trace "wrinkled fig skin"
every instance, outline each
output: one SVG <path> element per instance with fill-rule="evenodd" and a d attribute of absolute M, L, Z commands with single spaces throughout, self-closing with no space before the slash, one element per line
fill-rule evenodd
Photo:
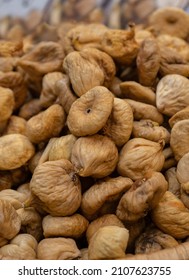
<path fill-rule="evenodd" d="M 189 193 L 189 153 L 186 153 L 179 161 L 177 165 L 176 176 L 178 180 L 181 185 L 181 187 L 188 195 Z"/>
<path fill-rule="evenodd" d="M 54 216 L 64 216 L 71 215 L 79 208 L 81 201 L 81 187 L 79 179 L 77 175 L 75 174 L 73 166 L 67 159 L 61 159 L 63 160 L 52 161 L 46 162 L 36 167 L 30 182 L 30 188 L 33 195 L 37 197 L 42 204 L 42 208 L 48 213 Z"/>
<path fill-rule="evenodd" d="M 109 138 L 105 136 L 99 135 L 92 135 L 94 136 L 80 137 L 74 144 L 71 157 L 71 161 L 76 171 L 80 176 L 84 177 L 91 176 L 95 178 L 101 178 L 109 175 L 115 169 L 118 159 L 118 151 L 113 141 Z"/>

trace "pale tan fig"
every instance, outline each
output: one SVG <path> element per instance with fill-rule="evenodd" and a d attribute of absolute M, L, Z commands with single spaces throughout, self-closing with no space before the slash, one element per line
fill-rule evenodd
<path fill-rule="evenodd" d="M 157 142 L 162 141 L 166 142 L 164 143 L 169 143 L 170 139 L 170 134 L 168 130 L 164 127 L 159 125 L 158 123 L 151 120 L 141 120 L 139 121 L 135 121 L 134 120 L 132 133 L 133 137 L 138 138 L 142 138 L 153 141 Z"/>
<path fill-rule="evenodd" d="M 106 214 L 92 221 L 89 225 L 86 232 L 86 235 L 88 243 L 90 243 L 90 241 L 95 233 L 102 227 L 107 226 L 116 226 L 120 227 L 125 228 L 123 223 L 119 220 L 115 214 Z"/>
<path fill-rule="evenodd" d="M 27 120 L 34 116 L 35 115 L 37 115 L 42 109 L 42 107 L 40 99 L 34 98 L 36 99 L 32 99 L 24 104 L 20 107 L 19 114 L 18 114 L 20 117 L 25 119 L 26 120 Z"/>
<path fill-rule="evenodd" d="M 165 160 L 165 158 L 162 152 L 164 144 L 162 142 L 158 143 L 148 140 L 141 138 L 135 138 L 128 141 L 123 147 L 120 152 L 117 168 L 119 174 L 130 178 L 133 180 L 142 179 L 148 172 L 153 171 L 161 171 Z"/>
<path fill-rule="evenodd" d="M 101 180 L 92 186 L 83 194 L 82 199 L 81 206 L 81 210 L 83 214 L 87 219 L 92 220 L 97 217 L 103 205 L 107 202 L 113 202 L 114 200 L 118 203 L 119 200 L 123 193 L 131 187 L 132 183 L 133 183 L 131 179 L 119 176 L 120 177 L 112 178 L 106 178 L 102 180 Z M 112 213 L 113 211 L 113 207 L 111 207 L 112 209 Z"/>
<path fill-rule="evenodd" d="M 87 219 L 83 216 L 79 214 L 75 214 L 67 217 L 54 217 L 50 215 L 45 216 L 43 219 L 42 225 L 43 229 L 43 234 L 45 238 L 52 237 L 63 237 L 76 238 L 80 238 L 85 232 L 87 228 L 89 223 Z"/>
<path fill-rule="evenodd" d="M 21 226 L 21 220 L 13 206 L 12 207 L 11 203 L 5 200 L 1 200 L 0 198 L 0 214 L 1 212 L 0 221 L 0 237 L 8 239 L 12 239 L 13 238 L 19 233 Z"/>
<path fill-rule="evenodd" d="M 34 196 L 38 198 L 41 203 L 42 208 L 48 213 L 54 216 L 64 216 L 71 215 L 79 208 L 81 201 L 81 189 L 80 182 L 78 177 L 75 173 L 73 166 L 67 159 L 63 159 L 61 160 L 53 161 L 49 161 L 39 165 L 34 171 L 30 184 L 31 191 Z"/>
<path fill-rule="evenodd" d="M 80 137 L 75 143 L 73 147 L 71 157 L 71 161 L 79 175 L 83 177 L 91 176 L 97 178 L 101 178 L 107 176 L 112 173 L 116 166 L 118 159 L 118 151 L 113 141 L 106 136 L 98 135 L 94 135 L 92 136 Z"/>
<path fill-rule="evenodd" d="M 140 84 L 150 87 L 150 86 L 154 86 L 156 79 L 160 66 L 160 61 L 161 57 L 160 54 L 159 47 L 155 38 L 146 38 L 141 44 L 136 60 Z"/>
<path fill-rule="evenodd" d="M 133 99 L 137 101 L 142 102 L 153 105 L 157 104 L 156 103 L 156 96 L 155 94 L 150 88 L 143 86 L 140 84 L 134 81 L 126 81 L 120 83 L 120 87 L 122 96 L 125 98 Z"/>
<path fill-rule="evenodd" d="M 176 167 L 172 167 L 165 172 L 165 177 L 168 182 L 168 190 L 173 193 L 173 194 L 179 198 L 180 198 L 181 187 L 179 182 L 177 178 L 177 172 Z"/>
<path fill-rule="evenodd" d="M 189 152 L 188 152 L 180 159 L 177 165 L 176 174 L 178 180 L 181 185 L 181 187 L 188 195 L 189 193 Z"/>
<path fill-rule="evenodd" d="M 55 83 L 54 90 L 55 93 L 58 98 L 58 103 L 62 106 L 66 113 L 67 114 L 68 114 L 72 104 L 77 98 L 77 96 L 76 96 L 71 88 L 70 81 L 69 82 L 69 77 L 66 75 L 64 75 L 62 79 L 59 80 Z"/>
<path fill-rule="evenodd" d="M 6 258 L 14 260 L 32 260 L 36 259 L 37 242 L 35 238 L 32 235 L 28 234 L 19 234 L 11 240 L 10 243 L 0 248 L 0 254 L 2 254 L 4 258 Z"/>
<path fill-rule="evenodd" d="M 122 228 L 118 226 L 106 226 L 102 227 L 95 233 L 90 241 L 88 248 L 88 256 L 90 260 L 103 260 L 120 258 L 125 256 L 125 253 L 129 237 L 129 232 L 126 228 Z"/>
<path fill-rule="evenodd" d="M 63 127 L 65 123 L 65 113 L 62 107 L 58 104 L 54 104 L 49 107 L 44 111 L 34 116 L 28 120 L 26 127 L 26 132 L 28 137 L 32 143 L 38 143 L 49 140 L 51 137 L 55 137 L 58 136 Z"/>
<path fill-rule="evenodd" d="M 12 189 L 8 189 L 0 191 L 0 199 L 3 200 L 7 201 L 16 209 L 22 208 L 23 206 L 24 201 L 27 199 L 27 195 L 24 194 Z"/>
<path fill-rule="evenodd" d="M 157 86 L 156 95 L 156 105 L 158 110 L 162 113 L 166 115 L 171 117 L 172 116 L 179 111 L 185 108 L 185 107 L 189 105 L 189 92 L 188 88 L 189 86 L 189 82 L 187 78 L 177 74 L 169 74 L 171 75 L 167 75 L 160 80 Z"/>
<path fill-rule="evenodd" d="M 43 236 L 42 227 L 42 219 L 40 215 L 35 209 L 34 207 L 29 207 L 31 208 L 21 208 L 17 210 L 17 213 L 21 220 L 21 231 L 31 235 L 38 241 L 40 241 L 41 240 Z"/>
<path fill-rule="evenodd" d="M 0 119 L 0 123 L 9 119 L 12 114 L 14 107 L 15 103 L 14 98 L 14 94 L 12 90 L 8 88 L 3 88 L 5 87 L 0 86 Z"/>
<path fill-rule="evenodd" d="M 57 238 L 46 238 L 40 241 L 37 248 L 37 259 L 42 260 L 69 260 L 76 259 L 81 256 L 80 255 L 80 251 L 77 246 L 75 241 L 70 238 L 66 238 L 61 237 Z"/>
<path fill-rule="evenodd" d="M 16 115 L 12 115 L 9 120 L 8 119 L 7 125 L 4 131 L 3 130 L 3 135 L 14 134 L 20 134 L 28 136 L 26 134 L 26 123 L 27 123 L 25 119 L 17 116 Z"/>
<path fill-rule="evenodd" d="M 107 122 L 103 128 L 103 134 L 111 138 L 117 146 L 121 146 L 125 144 L 129 139 L 131 135 L 133 124 L 133 113 L 130 105 L 125 101 L 119 98 L 114 98 L 114 101 L 112 111 L 109 118 L 108 118 Z"/>
<path fill-rule="evenodd" d="M 34 154 L 35 150 L 34 146 L 32 144 L 26 136 L 19 134 L 9 134 L 11 135 L 7 135 L 0 137 L 0 170 L 9 170 L 14 169 L 20 167 L 26 163 Z"/>
<path fill-rule="evenodd" d="M 42 82 L 42 91 L 40 95 L 40 99 L 41 105 L 45 108 L 46 108 L 54 104 L 57 98 L 56 92 L 55 90 L 55 86 L 56 82 L 62 79 L 63 77 L 63 76 L 62 72 L 51 72 L 44 75 Z"/>
<path fill-rule="evenodd" d="M 136 120 L 147 119 L 151 120 L 160 124 L 162 124 L 164 119 L 162 114 L 159 112 L 155 106 L 141 102 L 135 101 L 136 100 L 127 99 L 123 99 L 127 102 L 128 102 L 131 107 L 133 111 L 134 119 Z"/>
<path fill-rule="evenodd" d="M 68 54 L 64 60 L 63 65 L 63 69 L 68 75 L 73 88 L 77 96 L 81 96 L 82 95 L 91 89 L 96 86 L 108 86 L 115 75 L 115 65 L 111 57 L 106 53 L 93 48 L 86 48 L 79 52 L 75 51 Z"/>
<path fill-rule="evenodd" d="M 151 216 L 154 223 L 157 227 L 165 233 L 169 234 L 175 238 L 181 239 L 189 236 L 189 209 L 186 208 L 180 199 L 179 199 L 172 193 L 168 191 L 167 191 L 162 198 L 159 203 L 151 212 Z"/>
<path fill-rule="evenodd" d="M 187 106 L 187 107 L 181 110 L 176 113 L 170 118 L 168 122 L 169 122 L 169 124 L 171 127 L 171 129 L 174 125 L 175 124 L 180 121 L 182 120 L 189 119 L 189 106 Z"/>
<path fill-rule="evenodd" d="M 154 227 L 148 227 L 145 231 L 145 232 L 140 235 L 137 239 L 135 245 L 135 254 L 142 254 L 154 252 L 164 249 L 169 248 L 175 247 L 180 244 L 178 242 L 177 240 L 170 235 L 168 234 L 166 234 Z"/>
<path fill-rule="evenodd" d="M 188 29 L 189 23 L 189 19 L 188 15 L 185 11 L 180 8 L 176 7 L 163 7 L 165 8 L 158 9 L 153 12 L 150 16 L 148 22 L 151 27 L 152 27 L 153 31 L 156 35 L 162 34 L 166 34 L 179 37 L 184 39 L 187 38 L 187 37 L 189 33 Z"/>
<path fill-rule="evenodd" d="M 76 136 L 83 136 L 92 135 L 96 133 L 104 126 L 108 119 L 112 110 L 114 99 L 112 94 L 107 88 L 100 86 L 96 86 L 91 89 L 84 94 L 73 103 L 70 109 L 68 114 L 67 121 L 68 127 L 71 133 Z"/>
<path fill-rule="evenodd" d="M 182 156 L 189 152 L 189 148 L 188 144 L 189 138 L 189 119 L 185 120 L 182 120 L 176 123 L 173 127 L 171 131 L 170 145 L 173 151 L 175 158 L 177 161 L 181 159 Z"/>
<path fill-rule="evenodd" d="M 129 190 L 122 196 L 117 207 L 116 214 L 120 220 L 128 222 L 134 222 L 146 216 L 148 212 L 156 206 L 159 202 L 168 188 L 168 184 L 163 175 L 159 172 L 151 172 L 142 179 L 136 180 Z"/>
<path fill-rule="evenodd" d="M 49 153 L 48 160 L 51 161 L 55 160 L 64 159 L 70 160 L 71 156 L 72 149 L 77 139 L 74 135 L 70 134 L 55 139 L 55 141 L 52 145 L 49 151 Z"/>

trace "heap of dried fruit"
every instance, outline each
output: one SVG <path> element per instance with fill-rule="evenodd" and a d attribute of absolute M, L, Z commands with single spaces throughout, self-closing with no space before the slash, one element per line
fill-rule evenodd
<path fill-rule="evenodd" d="M 7 259 L 147 259 L 189 259 L 189 83 L 189 45 L 188 41 L 189 15 L 179 8 L 164 8 L 151 14 L 147 23 L 142 25 L 129 24 L 127 29 L 111 28 L 102 24 L 101 17 L 94 17 L 94 10 L 87 22 L 57 22 L 52 25 L 41 23 L 36 30 L 29 33 L 28 23 L 18 22 L 17 29 L 11 18 L 5 33 L 0 32 L 0 232 L 0 259 Z"/>

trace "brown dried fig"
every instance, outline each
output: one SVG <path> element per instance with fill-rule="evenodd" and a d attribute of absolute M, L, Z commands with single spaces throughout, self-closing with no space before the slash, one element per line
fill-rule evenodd
<path fill-rule="evenodd" d="M 102 180 L 98 182 L 92 186 L 83 194 L 81 204 L 81 210 L 83 214 L 87 219 L 92 220 L 97 217 L 103 205 L 108 201 L 112 202 L 115 200 L 118 204 L 118 201 L 124 192 L 130 188 L 132 184 L 133 183 L 131 179 L 123 177 L 119 176 L 121 177 L 113 178 L 107 178 Z M 113 207 L 111 208 L 112 212 L 113 212 Z"/>
<path fill-rule="evenodd" d="M 91 136 L 81 137 L 77 139 L 73 147 L 71 157 L 71 161 L 79 175 L 83 177 L 91 176 L 97 178 L 101 178 L 107 176 L 112 173 L 116 166 L 118 159 L 118 151 L 113 141 L 106 136 L 98 135 Z"/>
<path fill-rule="evenodd" d="M 170 121 L 168 121 L 171 128 L 178 122 L 182 120 L 189 119 L 189 106 L 187 106 L 187 107 L 179 111 L 172 116 L 169 120 Z"/>
<path fill-rule="evenodd" d="M 11 89 L 5 88 L 4 88 L 0 86 L 0 101 L 1 99 L 0 106 L 0 123 L 9 119 L 12 114 L 14 107 L 15 104 L 13 91 Z"/>
<path fill-rule="evenodd" d="M 188 195 L 189 193 L 189 152 L 188 152 L 180 159 L 177 165 L 176 174 L 178 180 L 181 185 L 181 187 Z"/>
<path fill-rule="evenodd" d="M 128 222 L 133 222 L 137 221 L 147 215 L 148 211 L 154 208 L 159 202 L 168 188 L 168 184 L 163 175 L 159 172 L 151 172 L 142 179 L 136 180 L 129 190 L 122 196 L 117 207 L 116 214 L 120 220 Z"/>
<path fill-rule="evenodd" d="M 125 101 L 119 98 L 114 98 L 114 101 L 112 111 L 109 118 L 108 119 L 106 124 L 103 128 L 103 134 L 111 138 L 117 146 L 121 146 L 125 144 L 129 139 L 132 131 L 133 121 L 133 113 L 130 105 Z"/>
<path fill-rule="evenodd" d="M 35 150 L 34 147 L 27 137 L 23 135 L 19 134 L 9 134 L 11 135 L 7 135 L 0 137 L 0 170 L 9 170 L 14 169 L 20 167 L 26 163 L 34 154 Z"/>
<path fill-rule="evenodd" d="M 70 109 L 68 114 L 67 121 L 68 127 L 71 133 L 76 136 L 83 136 L 92 135 L 96 133 L 104 126 L 108 119 L 112 110 L 114 99 L 112 94 L 107 88 L 100 86 L 96 86 L 91 89 L 84 94 L 73 103 Z"/>
<path fill-rule="evenodd" d="M 14 134 L 22 134 L 27 136 L 26 133 L 26 120 L 23 118 L 19 117 L 15 115 L 12 115 L 7 123 L 6 129 L 4 130 L 3 135 Z"/>
<path fill-rule="evenodd" d="M 81 215 L 76 213 L 76 214 L 66 217 L 55 217 L 48 215 L 43 218 L 42 226 L 43 228 L 43 234 L 45 238 L 52 237 L 62 237 L 79 238 L 83 235 L 87 228 L 89 223 L 87 219 Z"/>
<path fill-rule="evenodd" d="M 37 115 L 42 109 L 42 107 L 40 99 L 35 98 L 37 99 L 32 99 L 20 107 L 19 113 L 18 115 L 26 120 L 28 120 L 35 115 Z"/>
<path fill-rule="evenodd" d="M 28 197 L 24 194 L 12 189 L 8 189 L 0 191 L 0 200 L 4 200 L 9 202 L 15 209 L 18 209 L 23 207 L 23 203 L 26 199 Z"/>
<path fill-rule="evenodd" d="M 60 237 L 58 238 L 46 238 L 40 241 L 37 248 L 37 259 L 42 260 L 69 260 L 76 259 L 80 256 L 80 252 L 74 240 L 73 239 Z"/>
<path fill-rule="evenodd" d="M 177 161 L 181 159 L 182 156 L 189 152 L 189 148 L 188 144 L 189 138 L 189 119 L 185 119 L 187 120 L 182 120 L 176 123 L 173 127 L 171 131 L 170 145 L 173 151 L 175 158 Z"/>
<path fill-rule="evenodd" d="M 0 171 L 0 191 L 6 189 L 10 189 L 12 187 L 13 183 L 12 177 L 10 172 L 8 171 Z"/>
<path fill-rule="evenodd" d="M 173 194 L 179 198 L 180 198 L 180 184 L 177 178 L 177 172 L 176 167 L 172 167 L 166 171 L 165 174 L 165 178 L 168 182 L 168 191 L 172 192 Z"/>
<path fill-rule="evenodd" d="M 128 177 L 134 180 L 141 179 L 145 176 L 147 172 L 154 171 L 161 171 L 165 160 L 164 156 L 162 152 L 164 144 L 162 142 L 158 143 L 148 140 L 141 138 L 135 138 L 128 141 L 123 147 L 120 152 L 118 164 L 117 169 L 120 175 Z"/>
<path fill-rule="evenodd" d="M 0 198 L 0 214 L 1 212 L 0 221 L 0 237 L 8 239 L 12 239 L 13 238 L 19 233 L 21 226 L 21 222 L 20 218 L 16 212 L 16 211 L 12 205 L 11 204 L 11 203 L 5 200 L 1 200 Z"/>
<path fill-rule="evenodd" d="M 155 225 L 165 233 L 169 234 L 174 237 L 179 239 L 186 238 L 189 234 L 189 211 L 184 205 L 181 200 L 177 198 L 174 194 L 168 191 L 167 191 L 162 198 L 159 203 L 151 212 L 151 216 L 153 221 Z"/>
<path fill-rule="evenodd" d="M 56 104 L 54 104 L 44 111 L 34 116 L 28 120 L 26 127 L 26 131 L 27 135 L 31 142 L 36 143 L 38 143 L 49 140 L 51 137 L 55 137 L 58 136 L 63 127 L 65 123 L 65 113 L 63 109 L 60 105 Z"/>
<path fill-rule="evenodd" d="M 36 167 L 33 174 L 30 184 L 31 191 L 34 196 L 36 196 L 41 203 L 42 208 L 48 213 L 54 216 L 64 216 L 71 215 L 79 208 L 81 201 L 81 188 L 79 179 L 77 175 L 75 174 L 73 166 L 67 159 L 61 159 L 63 160 L 52 161 L 46 162 Z"/>
<path fill-rule="evenodd" d="M 177 74 L 169 74 L 171 75 L 167 75 L 160 80 L 157 86 L 156 95 L 156 105 L 158 110 L 162 113 L 168 116 L 172 116 L 179 111 L 183 109 L 187 106 L 189 105 L 189 89 L 188 91 L 189 82 L 187 78 Z"/>
<path fill-rule="evenodd" d="M 122 228 L 118 226 L 105 226 L 101 228 L 95 233 L 90 241 L 88 248 L 88 256 L 90 260 L 103 260 L 120 258 L 125 256 L 125 253 L 128 241 L 129 236 L 129 232 L 126 228 Z"/>
<path fill-rule="evenodd" d="M 82 95 L 91 89 L 96 86 L 103 86 L 107 87 L 115 75 L 115 65 L 111 57 L 106 53 L 96 49 L 90 48 L 86 48 L 79 52 L 75 51 L 68 54 L 64 60 L 63 65 L 63 69 L 68 75 L 73 88 L 77 96 L 81 96 Z"/>

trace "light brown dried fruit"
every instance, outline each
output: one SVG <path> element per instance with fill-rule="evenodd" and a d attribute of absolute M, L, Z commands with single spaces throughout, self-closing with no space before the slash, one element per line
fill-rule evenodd
<path fill-rule="evenodd" d="M 180 184 L 177 178 L 176 172 L 176 167 L 172 167 L 165 172 L 165 177 L 168 182 L 168 191 L 172 192 L 173 194 L 179 198 L 180 198 Z"/>
<path fill-rule="evenodd" d="M 62 237 L 79 238 L 83 235 L 87 228 L 89 223 L 87 219 L 83 216 L 79 214 L 75 214 L 67 217 L 55 217 L 48 215 L 43 218 L 42 227 L 43 225 L 43 234 L 45 238 L 52 237 Z"/>
<path fill-rule="evenodd" d="M 92 220 L 99 216 L 98 215 L 102 207 L 105 203 L 109 201 L 111 202 L 116 201 L 118 203 L 119 200 L 123 193 L 131 187 L 132 183 L 133 183 L 131 179 L 119 176 L 120 177 L 112 178 L 106 178 L 102 180 L 101 180 L 92 186 L 83 194 L 81 204 L 81 210 L 83 214 L 87 219 Z M 112 212 L 113 214 L 113 207 L 111 207 Z"/>
<path fill-rule="evenodd" d="M 186 237 L 189 236 L 189 211 L 184 205 L 181 200 L 176 197 L 175 195 L 168 191 L 167 191 L 162 198 L 157 206 L 152 210 L 151 215 L 152 219 L 156 226 L 164 232 L 176 238 L 181 239 Z"/>
<path fill-rule="evenodd" d="M 8 243 L 8 240 L 4 238 L 0 237 L 0 248 Z"/>
<path fill-rule="evenodd" d="M 12 189 L 5 189 L 7 190 L 2 190 L 0 193 L 0 199 L 3 200 L 7 201 L 16 209 L 22 208 L 23 207 L 23 203 L 26 199 L 28 197 L 24 194 Z"/>
<path fill-rule="evenodd" d="M 127 102 L 128 102 L 131 107 L 133 111 L 134 119 L 137 120 L 146 119 L 150 120 L 149 119 L 160 124 L 162 124 L 164 119 L 162 114 L 158 111 L 156 107 L 152 105 L 143 103 L 144 102 L 140 102 L 130 99 L 123 99 Z"/>
<path fill-rule="evenodd" d="M 0 248 L 0 254 L 2 254 L 4 258 L 6 258 L 14 260 L 32 260 L 36 259 L 36 255 L 37 243 L 36 239 L 31 235 L 29 234 L 18 234 L 17 236 L 13 238 L 10 242 L 11 243 Z"/>
<path fill-rule="evenodd" d="M 41 205 L 43 209 L 48 213 L 54 216 L 66 216 L 71 215 L 79 208 L 81 201 L 81 187 L 79 179 L 77 175 L 75 174 L 73 166 L 67 159 L 61 159 L 63 160 L 52 161 L 46 162 L 36 167 L 33 174 L 30 184 L 31 192 L 41 201 Z"/>
<path fill-rule="evenodd" d="M 22 53 L 22 49 L 23 45 L 22 41 L 7 41 L 1 40 L 0 43 L 0 56 L 3 57 L 7 57 L 18 56 Z"/>
<path fill-rule="evenodd" d="M 114 98 L 114 101 L 112 111 L 109 118 L 108 119 L 106 124 L 103 128 L 103 134 L 111 138 L 117 146 L 121 146 L 125 144 L 129 139 L 131 135 L 133 123 L 133 113 L 130 105 L 125 101 L 119 98 Z"/>
<path fill-rule="evenodd" d="M 76 136 L 83 136 L 92 135 L 96 133 L 104 126 L 108 119 L 112 110 L 114 99 L 112 94 L 107 88 L 100 86 L 96 86 L 89 90 L 73 103 L 70 109 L 68 114 L 67 121 L 68 127 L 71 133 Z"/>
<path fill-rule="evenodd" d="M 0 171 L 0 191 L 6 189 L 10 189 L 12 187 L 13 183 L 12 177 L 10 172 L 8 171 Z"/>
<path fill-rule="evenodd" d="M 88 248 L 88 256 L 90 260 L 110 259 L 114 259 L 124 257 L 127 244 L 129 236 L 129 233 L 127 229 L 119 227 L 120 226 L 105 226 L 101 228 L 95 233 L 90 241 Z"/>
<path fill-rule="evenodd" d="M 179 160 L 177 165 L 176 174 L 178 180 L 181 185 L 181 187 L 188 195 L 189 193 L 189 152 L 188 152 Z"/>
<path fill-rule="evenodd" d="M 49 140 L 51 137 L 55 137 L 58 136 L 63 127 L 65 123 L 65 113 L 62 107 L 58 104 L 53 104 L 55 105 L 52 105 L 44 111 L 43 111 L 29 119 L 26 126 L 26 131 L 27 135 L 31 142 L 36 143 L 38 143 Z"/>
<path fill-rule="evenodd" d="M 40 241 L 37 248 L 37 259 L 46 260 L 69 260 L 76 259 L 80 256 L 80 252 L 74 240 L 69 238 L 64 238 L 60 237 L 58 238 L 46 238 Z"/>
<path fill-rule="evenodd" d="M 175 247 L 180 244 L 176 241 L 175 237 L 174 239 L 171 235 L 166 234 L 154 227 L 150 227 L 146 229 L 144 233 L 142 233 L 136 241 L 135 246 L 135 254 L 142 254 L 154 252 L 164 249 L 169 248 Z"/>
<path fill-rule="evenodd" d="M 90 243 L 90 241 L 95 233 L 97 232 L 99 228 L 106 226 L 116 226 L 124 228 L 124 227 L 123 223 L 119 220 L 115 214 L 106 214 L 92 221 L 89 225 L 86 232 L 86 235 L 88 243 Z"/>
<path fill-rule="evenodd" d="M 136 61 L 140 84 L 150 87 L 155 85 L 156 79 L 160 67 L 160 63 L 161 55 L 160 57 L 159 47 L 156 40 L 152 38 L 146 38 L 142 43 L 139 50 Z"/>
<path fill-rule="evenodd" d="M 22 134 L 26 136 L 27 136 L 26 133 L 26 120 L 22 118 L 15 115 L 12 115 L 9 120 L 7 124 L 5 131 L 4 129 L 3 135 L 14 134 Z"/>
<path fill-rule="evenodd" d="M 168 121 L 171 128 L 179 121 L 187 119 L 189 119 L 189 106 L 187 106 L 187 107 L 179 111 L 172 116 L 169 120 L 170 121 Z"/>
<path fill-rule="evenodd" d="M 15 104 L 13 91 L 11 89 L 5 88 L 4 88 L 0 86 L 0 101 L 1 99 L 0 106 L 0 123 L 9 119 L 12 114 L 14 107 Z"/>
<path fill-rule="evenodd" d="M 40 100 L 41 99 L 34 98 L 36 99 L 32 99 L 24 104 L 24 105 L 21 106 L 18 114 L 19 116 L 27 120 L 34 116 L 35 115 L 37 115 L 42 110 L 42 106 Z"/>
<path fill-rule="evenodd" d="M 132 99 L 136 101 L 143 102 L 148 104 L 155 105 L 156 103 L 156 96 L 155 94 L 150 88 L 142 86 L 142 85 L 134 81 L 126 81 L 120 83 L 120 86 L 122 97 Z"/>
<path fill-rule="evenodd" d="M 151 172 L 143 178 L 139 180 L 136 180 L 129 190 L 122 196 L 117 207 L 116 214 L 120 220 L 128 222 L 134 222 L 146 216 L 148 212 L 156 206 L 159 202 L 168 188 L 168 184 L 163 175 L 159 172 Z"/>
<path fill-rule="evenodd" d="M 5 200 L 1 200 L 0 198 L 0 214 L 1 212 L 0 221 L 0 237 L 6 238 L 7 239 L 11 239 L 15 237 L 19 232 L 21 227 L 21 221 L 13 206 L 12 207 L 11 203 Z"/>
<path fill-rule="evenodd" d="M 189 82 L 187 78 L 177 74 L 169 74 L 171 75 L 167 75 L 160 80 L 157 86 L 156 93 L 156 105 L 158 110 L 162 113 L 168 116 L 172 116 L 179 111 L 183 109 L 187 106 L 189 105 L 189 89 L 188 91 Z"/>
<path fill-rule="evenodd" d="M 133 180 L 142 179 L 148 172 L 153 171 L 161 171 L 165 160 L 164 156 L 162 152 L 164 144 L 162 143 L 158 143 L 148 140 L 141 138 L 133 138 L 126 143 L 123 147 L 120 152 L 118 164 L 117 169 L 120 175 L 128 177 Z"/>
<path fill-rule="evenodd" d="M 91 176 L 97 178 L 101 178 L 107 176 L 112 173 L 116 166 L 118 159 L 118 151 L 113 141 L 106 136 L 98 135 L 94 135 L 92 136 L 80 137 L 75 143 L 73 147 L 71 157 L 71 161 L 76 171 L 80 176 L 84 177 Z"/>
<path fill-rule="evenodd" d="M 189 209 L 189 196 L 187 192 L 185 192 L 182 188 L 181 191 L 180 198 L 183 203 L 185 207 Z"/>
<path fill-rule="evenodd" d="M 115 65 L 111 57 L 106 53 L 96 49 L 92 48 L 86 48 L 79 52 L 77 51 L 72 52 L 65 57 L 63 64 L 63 69 L 68 75 L 70 79 L 73 89 L 77 96 L 81 96 L 82 95 L 91 89 L 96 86 L 103 86 L 107 87 L 115 75 Z"/>
<path fill-rule="evenodd" d="M 142 138 L 153 141 L 158 142 L 163 140 L 165 143 L 169 143 L 170 139 L 170 134 L 168 130 L 164 127 L 159 125 L 158 123 L 154 122 L 151 120 L 141 120 L 139 121 L 135 121 L 134 120 L 132 133 L 133 137 L 138 138 Z"/>
<path fill-rule="evenodd" d="M 183 9 L 175 7 L 166 7 L 164 8 L 158 9 L 151 14 L 148 21 L 149 25 L 152 27 L 153 32 L 157 35 L 162 34 L 166 34 L 179 37 L 184 39 L 187 38 L 187 37 L 189 33 L 188 29 L 189 23 L 189 19 L 188 15 Z"/>
<path fill-rule="evenodd" d="M 189 152 L 189 148 L 188 144 L 189 138 L 189 119 L 185 119 L 187 120 L 182 120 L 176 123 L 173 127 L 171 131 L 170 145 L 173 151 L 175 158 L 177 161 L 180 160 L 183 155 Z"/>
<path fill-rule="evenodd" d="M 34 154 L 35 150 L 34 147 L 27 137 L 23 135 L 19 134 L 9 134 L 11 135 L 7 135 L 0 137 L 0 170 L 9 170 L 14 169 L 20 167 L 26 163 Z"/>
<path fill-rule="evenodd" d="M 117 97 L 121 97 L 121 92 L 120 85 L 122 81 L 117 77 L 115 76 L 112 81 L 110 85 L 109 86 L 109 90 Z"/>

